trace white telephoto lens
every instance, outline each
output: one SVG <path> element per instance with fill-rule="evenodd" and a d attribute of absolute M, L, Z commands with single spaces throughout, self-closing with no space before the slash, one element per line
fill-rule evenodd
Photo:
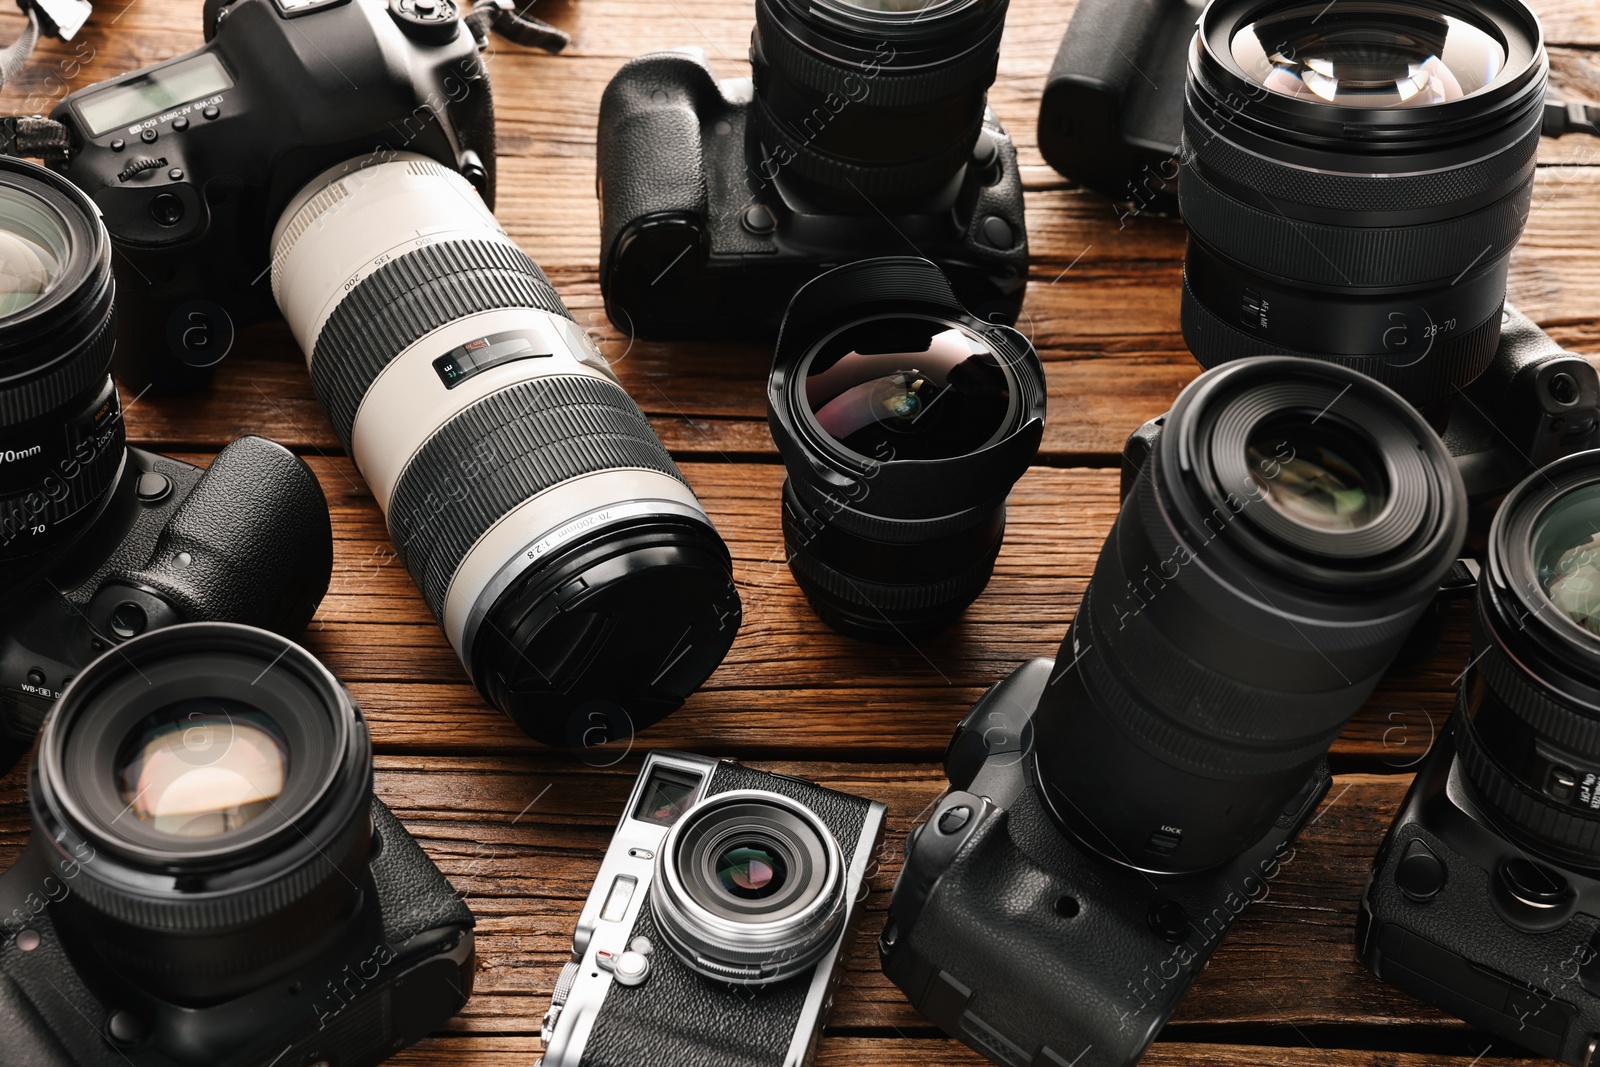
<path fill-rule="evenodd" d="M 612 741 L 668 714 L 716 668 L 732 641 L 740 611 L 727 549 L 666 449 L 537 265 L 510 240 L 471 185 L 458 173 L 426 157 L 403 153 L 381 161 L 355 160 L 313 179 L 287 207 L 272 236 L 272 282 L 275 299 L 308 360 L 314 391 L 385 515 L 391 541 L 480 691 L 541 741 L 577 747 Z"/>

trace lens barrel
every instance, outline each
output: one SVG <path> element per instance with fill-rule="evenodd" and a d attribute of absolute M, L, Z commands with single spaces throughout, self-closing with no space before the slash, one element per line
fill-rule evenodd
<path fill-rule="evenodd" d="M 1256 357 L 1204 373 L 1179 395 L 1108 536 L 1033 721 L 1039 782 L 1060 823 L 1092 849 L 1116 862 L 1150 871 L 1189 872 L 1217 866 L 1262 838 L 1380 678 L 1461 548 L 1467 510 L 1461 478 L 1434 432 L 1397 394 L 1344 367 L 1289 357 Z"/>
<path fill-rule="evenodd" d="M 654 915 L 669 946 L 691 969 L 710 978 L 741 985 L 767 984 L 800 974 L 814 966 L 837 940 L 846 916 L 844 859 L 838 844 L 816 814 L 798 801 L 763 790 L 738 790 L 711 796 L 694 807 L 671 828 L 657 855 L 650 899 Z"/>
<path fill-rule="evenodd" d="M 980 134 L 987 90 L 994 81 L 1008 0 L 920 0 L 911 4 L 865 0 L 758 0 L 751 52 L 755 89 L 753 116 L 763 157 L 818 197 L 860 210 L 863 198 L 901 200 L 940 191 L 963 169 Z"/>
<path fill-rule="evenodd" d="M 181 1005 L 202 1006 L 260 988 L 311 960 L 341 934 L 361 904 L 371 846 L 371 746 L 360 712 L 338 681 L 306 650 L 267 631 L 227 623 L 195 623 L 162 628 L 126 642 L 90 664 L 64 692 L 42 731 L 30 794 L 34 842 L 44 847 L 52 876 L 68 889 L 52 908 L 53 922 L 82 974 L 109 971 L 125 982 Z"/>
<path fill-rule="evenodd" d="M 273 240 L 273 285 L 280 307 L 307 356 L 317 396 L 385 513 L 392 542 L 482 694 L 542 742 L 575 747 L 596 745 L 641 730 L 674 709 L 715 669 L 731 643 L 741 615 L 727 549 L 648 422 L 537 266 L 509 239 L 463 177 L 427 158 L 404 155 L 389 162 L 340 167 L 312 181 L 283 213 Z"/>
<path fill-rule="evenodd" d="M 851 636 L 889 640 L 937 630 L 952 621 L 985 587 L 1002 544 L 1006 495 L 1034 457 L 1042 436 L 1046 397 L 1042 366 L 1032 346 L 1016 330 L 979 321 L 959 304 L 942 272 L 927 260 L 904 257 L 857 261 L 820 276 L 798 291 L 784 317 L 768 388 L 768 422 L 788 474 L 783 491 L 783 527 L 790 569 L 822 621 Z"/>
<path fill-rule="evenodd" d="M 1584 868 L 1600 867 L 1600 536 L 1600 451 L 1572 454 L 1532 474 L 1507 495 L 1494 520 L 1474 618 L 1472 667 L 1462 693 L 1457 746 L 1460 766 L 1478 797 L 1519 845 Z"/>
<path fill-rule="evenodd" d="M 1180 207 L 1190 230 L 1181 310 L 1184 338 L 1203 366 L 1265 352 L 1304 355 L 1349 366 L 1383 382 L 1431 414 L 1487 368 L 1497 349 L 1508 262 L 1529 208 L 1548 66 L 1538 21 L 1519 0 L 1370 0 L 1330 6 L 1310 0 L 1216 0 L 1202 17 L 1188 74 L 1180 180 Z"/>
<path fill-rule="evenodd" d="M 97 514 L 122 465 L 125 439 L 118 396 L 109 376 L 115 330 L 109 237 L 93 203 L 66 179 L 32 162 L 0 156 L 0 562 L 59 547 Z"/>

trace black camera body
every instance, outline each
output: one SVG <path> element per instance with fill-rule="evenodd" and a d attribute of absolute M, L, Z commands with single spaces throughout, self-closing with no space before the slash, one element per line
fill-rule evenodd
<path fill-rule="evenodd" d="M 73 896 L 80 867 L 95 863 L 95 850 L 82 840 L 72 850 L 71 862 L 52 862 L 41 846 L 37 822 L 28 849 L 0 881 L 0 1061 L 37 1067 L 249 1067 L 269 1063 L 284 1067 L 328 1062 L 343 1067 L 369 1067 L 442 1025 L 468 999 L 475 971 L 472 915 L 442 875 L 381 801 L 371 800 L 372 858 L 359 878 L 362 906 L 345 924 L 338 941 L 293 974 L 248 994 L 197 1007 L 166 1002 L 137 984 L 119 981 L 108 969 L 77 964 L 51 919 L 51 909 Z"/>
<path fill-rule="evenodd" d="M 424 155 L 467 177 L 492 207 L 495 161 L 492 101 L 477 45 L 450 0 L 423 12 L 405 0 L 239 0 L 226 6 L 207 3 L 207 44 L 198 50 L 72 93 L 51 114 L 69 130 L 69 156 L 61 171 L 95 200 L 118 252 L 115 265 L 121 300 L 116 357 L 120 379 L 135 392 L 152 382 L 169 389 L 204 384 L 212 366 L 226 355 L 234 328 L 277 316 L 268 276 L 270 238 L 284 208 L 312 178 L 343 162 L 356 166 L 389 161 L 401 150 Z"/>
<path fill-rule="evenodd" d="M 1377 976 L 1485 1030 L 1569 1065 L 1592 1064 L 1600 1041 L 1600 882 L 1594 872 L 1540 858 L 1537 869 L 1557 885 L 1550 901 L 1525 901 L 1516 876 L 1522 864 L 1534 865 L 1508 832 L 1498 829 L 1463 781 L 1455 727 L 1442 734 L 1421 766 L 1377 854 L 1358 918 L 1357 946 L 1360 957 Z"/>
<path fill-rule="evenodd" d="M 597 143 L 597 181 L 602 203 L 601 282 L 607 313 L 619 330 L 650 339 L 775 336 L 787 303 L 804 282 L 842 263 L 876 256 L 915 254 L 933 261 L 948 277 L 958 300 L 985 321 L 1012 324 L 1018 315 L 1028 272 L 1022 186 L 1013 143 L 988 110 L 970 160 L 941 190 L 909 199 L 865 195 L 856 202 L 822 202 L 788 181 L 786 144 L 766 153 L 754 128 L 754 86 L 750 79 L 718 80 L 702 57 L 682 52 L 658 52 L 635 58 L 622 67 L 602 96 Z M 853 101 L 840 95 L 837 108 L 817 115 L 812 127 L 822 129 Z M 871 73 L 865 71 L 843 82 L 871 91 Z"/>
<path fill-rule="evenodd" d="M 60 692 L 77 672 L 106 649 L 145 632 L 177 623 L 205 620 L 245 623 L 293 636 L 305 629 L 328 586 L 333 561 L 330 519 L 322 489 L 305 462 L 275 443 L 252 435 L 224 447 L 207 470 L 134 448 L 126 449 L 120 472 L 94 520 L 43 562 L 30 555 L 0 568 L 0 772 L 26 750 Z M 120 415 L 107 435 L 120 445 Z M 90 438 L 87 446 L 109 448 L 111 443 Z"/>
<path fill-rule="evenodd" d="M 996 1063 L 1011 1067 L 1122 1067 L 1138 1060 L 1245 905 L 1266 895 L 1269 884 L 1294 854 L 1290 842 L 1327 790 L 1330 778 L 1323 762 L 1260 840 L 1223 866 L 1181 878 L 1111 864 L 1061 832 L 1042 793 L 1034 760 L 1032 717 L 1057 665 L 1043 657 L 1025 663 L 983 696 L 957 729 L 945 759 L 951 790 L 912 835 L 879 946 L 883 970 L 924 1016 Z"/>
<path fill-rule="evenodd" d="M 1041 154 L 1055 170 L 1117 202 L 1130 204 L 1129 213 L 1176 214 L 1177 210 L 1178 158 L 1182 136 L 1182 92 L 1194 27 L 1205 4 L 1200 0 L 1080 0 L 1052 63 L 1041 100 L 1037 132 Z"/>

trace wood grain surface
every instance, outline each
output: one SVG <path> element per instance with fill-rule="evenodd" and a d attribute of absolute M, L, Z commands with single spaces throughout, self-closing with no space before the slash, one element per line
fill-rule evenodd
<path fill-rule="evenodd" d="M 548 57 L 496 39 L 492 58 L 502 160 L 499 217 L 513 237 L 540 262 L 671 448 L 731 548 L 746 615 L 740 637 L 722 667 L 682 710 L 620 751 L 580 759 L 540 748 L 478 699 L 389 545 L 380 513 L 311 394 L 301 355 L 280 323 L 246 329 L 203 398 L 125 397 L 132 440 L 201 464 L 235 436 L 260 432 L 308 457 L 334 513 L 335 576 L 305 642 L 350 684 L 367 714 L 378 753 L 377 788 L 479 916 L 476 995 L 449 1028 L 390 1061 L 410 1067 L 527 1067 L 539 1053 L 538 1027 L 576 919 L 643 751 L 671 746 L 736 757 L 884 801 L 890 809 L 889 847 L 819 1062 L 822 1067 L 984 1063 L 921 1019 L 879 972 L 873 947 L 905 834 L 943 789 L 938 762 L 953 725 L 982 690 L 1027 657 L 1054 655 L 1117 508 L 1118 453 L 1127 432 L 1162 410 L 1197 371 L 1177 326 L 1183 227 L 1173 219 L 1131 218 L 1045 167 L 1033 134 L 1044 76 L 1072 9 L 1071 0 L 1013 0 L 992 105 L 1019 145 L 1033 258 L 1022 324 L 1046 360 L 1051 401 L 1043 450 L 1012 496 L 1005 547 L 987 592 L 950 631 L 913 645 L 865 645 L 834 635 L 812 617 L 784 565 L 777 504 L 782 476 L 763 417 L 768 351 L 754 344 L 640 343 L 615 330 L 601 310 L 593 158 L 598 97 L 624 59 L 659 47 L 700 46 L 720 75 L 745 76 L 752 0 L 539 0 L 532 12 L 574 35 L 565 53 Z M 1450 1067 L 1535 1062 L 1372 978 L 1353 957 L 1355 905 L 1373 852 L 1420 758 L 1445 719 L 1469 648 L 1462 618 L 1450 617 L 1432 658 L 1396 669 L 1334 747 L 1335 785 L 1266 900 L 1249 908 L 1144 1062 L 1156 1066 Z M 1542 143 L 1533 212 L 1512 263 L 1511 299 L 1573 350 L 1600 354 L 1600 139 L 1571 137 Z M 44 42 L 30 68 L 0 95 L 3 111 L 46 111 L 67 91 L 199 45 L 199 0 L 107 0 L 77 43 Z M 1539 0 L 1558 95 L 1600 100 L 1600 5 L 1591 0 Z M 9 863 L 27 836 L 22 772 L 0 779 L 0 864 Z M 0 16 L 0 41 L 14 38 L 21 20 Z"/>

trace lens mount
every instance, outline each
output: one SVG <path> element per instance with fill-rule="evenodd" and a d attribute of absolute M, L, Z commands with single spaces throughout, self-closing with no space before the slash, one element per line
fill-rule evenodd
<path fill-rule="evenodd" d="M 672 827 L 658 852 L 650 899 L 659 927 L 672 950 L 696 973 L 735 984 L 759 985 L 790 978 L 813 967 L 836 941 L 845 918 L 844 859 L 837 842 L 816 814 L 798 801 L 765 790 L 737 790 L 705 797 Z"/>
<path fill-rule="evenodd" d="M 149 982 L 184 1003 L 220 998 L 291 966 L 326 943 L 359 902 L 370 847 L 371 747 L 358 710 L 335 678 L 302 648 L 268 631 L 227 623 L 190 623 L 152 631 L 110 650 L 85 668 L 65 691 L 41 733 L 31 793 L 35 839 L 49 842 L 48 863 L 74 887 L 56 920 L 66 939 L 100 955 L 129 981 Z"/>

